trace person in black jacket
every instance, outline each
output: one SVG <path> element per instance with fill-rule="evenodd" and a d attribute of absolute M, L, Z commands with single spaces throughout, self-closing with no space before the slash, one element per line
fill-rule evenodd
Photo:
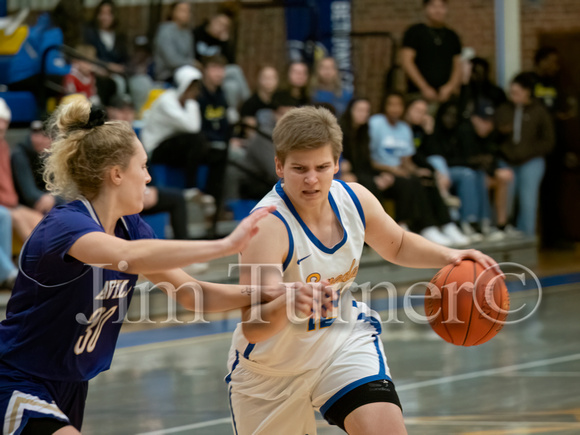
<path fill-rule="evenodd" d="M 217 199 L 222 197 L 224 176 L 227 165 L 229 143 L 232 136 L 232 125 L 227 117 L 231 112 L 222 88 L 225 72 L 226 59 L 220 55 L 204 58 L 203 78 L 200 93 L 197 99 L 199 104 L 202 118 L 202 124 L 201 131 L 209 144 L 210 149 L 206 161 L 209 167 L 206 192 Z"/>

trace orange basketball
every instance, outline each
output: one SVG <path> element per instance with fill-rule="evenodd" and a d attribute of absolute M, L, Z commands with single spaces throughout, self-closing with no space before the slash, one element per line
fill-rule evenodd
<path fill-rule="evenodd" d="M 456 345 L 467 346 L 479 345 L 486 342 L 496 335 L 502 328 L 509 309 L 509 295 L 504 281 L 493 270 L 484 270 L 483 266 L 471 260 L 465 260 L 456 266 L 451 264 L 443 268 L 435 275 L 431 281 L 432 286 L 426 290 L 425 309 L 426 315 L 433 330 L 446 341 Z"/>

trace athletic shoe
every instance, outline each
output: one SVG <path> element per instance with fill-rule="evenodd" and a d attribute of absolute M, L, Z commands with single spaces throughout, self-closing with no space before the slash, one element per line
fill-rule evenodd
<path fill-rule="evenodd" d="M 421 231 L 420 235 L 426 239 L 432 242 L 445 246 L 450 246 L 454 243 L 435 226 L 431 226 L 426 228 Z"/>
<path fill-rule="evenodd" d="M 526 235 L 523 232 L 517 229 L 510 224 L 507 224 L 503 230 L 507 238 L 522 238 Z"/>
<path fill-rule="evenodd" d="M 493 226 L 489 228 L 489 231 L 484 234 L 486 242 L 487 241 L 493 242 L 497 241 L 501 241 L 503 240 L 507 237 L 506 236 L 505 232 L 500 230 L 497 227 Z"/>
<path fill-rule="evenodd" d="M 465 222 L 461 222 L 461 229 L 464 235 L 469 238 L 470 242 L 474 243 L 481 242 L 484 238 L 484 236 L 480 233 L 475 231 L 471 224 L 468 222 L 463 221 Z"/>
<path fill-rule="evenodd" d="M 455 223 L 451 222 L 442 227 L 442 233 L 452 241 L 452 245 L 460 247 L 461 246 L 467 246 L 471 240 L 467 236 L 462 233 Z"/>

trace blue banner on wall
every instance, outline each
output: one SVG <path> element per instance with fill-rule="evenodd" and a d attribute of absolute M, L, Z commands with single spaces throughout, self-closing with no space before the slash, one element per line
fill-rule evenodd
<path fill-rule="evenodd" d="M 354 85 L 354 79 L 352 69 L 351 44 L 351 30 L 352 26 L 351 13 L 351 0 L 285 0 L 285 7 L 289 61 L 302 60 L 312 66 L 318 59 L 329 55 L 335 58 L 341 77 L 344 89 L 352 92 Z"/>

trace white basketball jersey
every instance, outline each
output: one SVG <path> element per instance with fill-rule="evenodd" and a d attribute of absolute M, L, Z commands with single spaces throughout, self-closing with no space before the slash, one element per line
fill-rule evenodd
<path fill-rule="evenodd" d="M 323 280 L 328 280 L 340 296 L 335 305 L 335 311 L 328 318 L 316 319 L 312 318 L 288 324 L 282 331 L 267 340 L 254 344 L 247 342 L 239 323 L 234 333 L 231 356 L 236 354 L 277 372 L 298 373 L 319 367 L 329 359 L 348 337 L 354 326 L 358 310 L 353 307 L 353 298 L 349 288 L 357 274 L 364 243 L 365 221 L 363 210 L 356 195 L 346 183 L 334 180 L 327 198 L 343 230 L 342 240 L 332 247 L 324 246 L 310 230 L 302 220 L 279 182 L 270 193 L 263 198 L 256 208 L 274 204 L 278 207 L 274 214 L 283 221 L 288 232 L 289 242 L 288 255 L 284 262 L 284 282 L 317 282 Z"/>

